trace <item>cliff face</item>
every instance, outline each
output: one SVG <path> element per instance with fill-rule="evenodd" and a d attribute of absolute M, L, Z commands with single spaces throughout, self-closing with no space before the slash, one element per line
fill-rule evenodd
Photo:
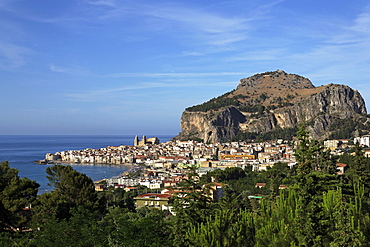
<path fill-rule="evenodd" d="M 234 107 L 227 107 L 215 115 L 211 112 L 194 112 L 184 111 L 181 118 L 181 124 L 182 132 L 179 137 L 179 139 L 198 138 L 203 140 L 206 142 L 212 142 L 219 141 L 224 142 L 229 140 L 234 137 L 239 130 L 239 125 L 245 122 L 246 120 L 245 116 L 237 109 Z"/>
<path fill-rule="evenodd" d="M 324 86 L 316 87 L 306 78 L 296 75 L 288 74 L 283 71 L 276 71 L 256 75 L 242 80 L 236 89 L 217 98 L 200 105 L 187 108 L 183 113 L 181 119 L 182 132 L 175 139 L 192 139 L 197 138 L 202 139 L 206 142 L 221 142 L 228 141 L 241 132 L 265 133 L 279 128 L 283 129 L 295 127 L 302 123 L 306 123 L 312 137 L 319 139 L 327 138 L 331 132 L 329 131 L 331 124 L 340 119 L 356 118 L 366 113 L 365 103 L 359 92 L 344 85 L 331 84 Z"/>

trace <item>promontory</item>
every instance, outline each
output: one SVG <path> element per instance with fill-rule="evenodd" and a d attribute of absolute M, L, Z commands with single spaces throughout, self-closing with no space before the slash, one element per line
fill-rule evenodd
<path fill-rule="evenodd" d="M 337 138 L 348 138 L 358 135 L 368 134 L 370 130 L 369 126 L 370 118 L 368 118 L 364 100 L 358 91 L 345 85 L 332 84 L 316 87 L 307 78 L 294 74 L 289 74 L 280 70 L 262 73 L 241 80 L 237 88 L 218 97 L 212 99 L 202 104 L 189 107 L 182 113 L 181 122 L 182 131 L 175 139 L 183 140 L 198 139 L 209 143 L 262 138 L 267 139 L 291 137 L 301 124 L 305 124 L 312 137 L 316 139 Z"/>

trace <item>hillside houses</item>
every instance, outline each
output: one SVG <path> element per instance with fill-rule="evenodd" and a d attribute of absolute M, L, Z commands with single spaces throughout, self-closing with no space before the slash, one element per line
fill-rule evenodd
<path fill-rule="evenodd" d="M 129 187 L 140 185 L 148 187 L 150 189 L 158 189 L 176 186 L 181 180 L 189 167 L 193 167 L 197 168 L 200 175 L 214 169 L 224 169 L 228 167 L 239 167 L 244 168 L 248 166 L 252 167 L 253 171 L 263 171 L 268 169 L 274 165 L 278 161 L 286 163 L 291 167 L 295 165 L 294 151 L 292 147 L 282 140 L 275 141 L 250 143 L 244 142 L 217 143 L 209 144 L 192 141 L 171 141 L 163 143 L 157 143 L 157 138 L 152 142 L 142 142 L 140 145 L 132 146 L 123 145 L 119 146 L 109 146 L 105 148 L 96 149 L 72 150 L 63 151 L 52 154 L 48 153 L 45 158 L 54 162 L 75 163 L 92 163 L 126 165 L 142 164 L 146 167 L 141 176 L 134 177 L 128 177 L 126 173 L 112 179 L 107 179 L 107 186 L 122 187 Z M 340 148 L 339 143 L 349 144 L 343 140 L 330 140 L 324 143 L 326 147 L 336 154 Z"/>
<path fill-rule="evenodd" d="M 170 170 L 183 169 L 192 166 L 214 168 L 222 168 L 238 166 L 243 167 L 247 165 L 253 164 L 256 170 L 258 170 L 258 164 L 269 163 L 284 160 L 295 160 L 292 156 L 293 151 L 291 147 L 276 142 L 250 143 L 239 142 L 206 144 L 193 141 L 170 141 L 165 143 L 130 146 L 125 145 L 117 146 L 109 146 L 105 148 L 96 149 L 70 150 L 58 152 L 54 154 L 47 153 L 45 159 L 53 162 L 72 163 L 84 163 L 115 164 L 119 165 L 124 164 L 144 164 L 152 169 L 161 169 Z"/>

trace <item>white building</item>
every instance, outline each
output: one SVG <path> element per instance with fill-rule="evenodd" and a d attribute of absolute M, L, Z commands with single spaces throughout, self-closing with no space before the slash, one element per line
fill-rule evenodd
<path fill-rule="evenodd" d="M 145 186 L 151 189 L 158 189 L 162 187 L 163 187 L 163 182 L 160 180 L 141 180 L 139 183 L 140 185 Z"/>
<path fill-rule="evenodd" d="M 338 148 L 339 142 L 338 140 L 328 140 L 324 141 L 324 147 L 330 149 L 334 149 Z"/>
<path fill-rule="evenodd" d="M 370 147 L 370 135 L 364 135 L 366 136 L 358 137 L 354 138 L 354 142 L 355 144 L 359 144 L 361 146 L 365 146 Z"/>

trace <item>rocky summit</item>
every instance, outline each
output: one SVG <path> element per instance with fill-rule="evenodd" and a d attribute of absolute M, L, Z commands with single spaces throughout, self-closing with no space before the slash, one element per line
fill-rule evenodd
<path fill-rule="evenodd" d="M 174 139 L 185 140 L 192 139 L 207 142 L 223 142 L 235 140 L 256 139 L 269 139 L 282 138 L 291 139 L 300 125 L 305 124 L 312 137 L 318 139 L 343 139 L 358 135 L 368 134 L 370 130 L 365 103 L 359 92 L 345 85 L 331 84 L 315 87 L 308 78 L 278 70 L 277 71 L 261 73 L 241 80 L 236 89 L 202 104 L 186 108 L 181 117 L 181 124 L 182 132 Z"/>

